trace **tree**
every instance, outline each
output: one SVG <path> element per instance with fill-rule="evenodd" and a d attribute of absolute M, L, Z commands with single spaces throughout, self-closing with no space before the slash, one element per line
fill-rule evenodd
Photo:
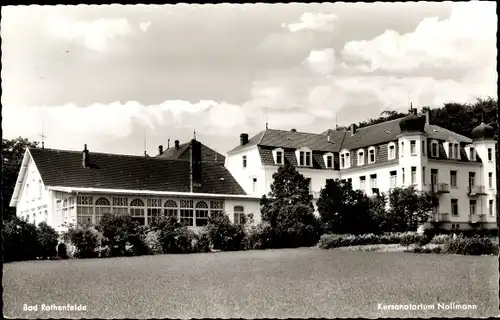
<path fill-rule="evenodd" d="M 330 179 L 327 179 L 325 187 L 321 191 L 317 204 L 320 220 L 326 232 L 335 233 L 347 233 L 358 234 L 363 233 L 376 232 L 376 226 L 370 213 L 370 199 L 360 190 L 353 190 L 350 182 Z"/>
<path fill-rule="evenodd" d="M 27 147 L 34 148 L 38 146 L 38 142 L 30 142 L 27 138 L 18 137 L 18 138 L 9 140 L 7 139 L 2 139 L 2 148 L 1 152 L 2 162 L 2 170 L 3 174 L 2 179 L 2 204 L 3 220 L 9 220 L 16 215 L 15 209 L 10 207 L 9 204 L 13 194 L 17 179 L 21 166 L 24 154 Z"/>
<path fill-rule="evenodd" d="M 38 226 L 38 235 L 37 233 L 38 249 L 39 249 L 38 256 L 44 259 L 55 258 L 57 255 L 57 250 L 58 240 L 59 236 L 55 229 L 51 227 L 45 222 L 41 222 Z"/>
<path fill-rule="evenodd" d="M 312 196 L 309 190 L 309 181 L 303 175 L 298 172 L 294 166 L 288 164 L 279 168 L 277 172 L 273 174 L 273 181 L 268 197 L 264 196 L 261 199 L 261 212 L 263 221 L 269 223 L 270 227 L 268 230 L 271 234 L 268 235 L 271 240 L 270 247 L 290 247 L 309 246 L 315 244 L 319 239 L 319 225 L 314 213 L 314 207 L 312 203 Z"/>
<path fill-rule="evenodd" d="M 390 231 L 416 231 L 419 225 L 425 222 L 430 218 L 430 214 L 435 204 L 436 197 L 431 193 L 418 191 L 412 186 L 405 188 L 395 188 L 390 191 L 389 196 L 390 209 L 388 211 L 386 218 L 387 219 L 386 223 L 392 227 Z"/>
<path fill-rule="evenodd" d="M 3 226 L 3 261 L 6 262 L 14 261 L 35 260 L 37 257 L 38 241 L 37 243 L 38 231 L 35 225 L 27 222 L 14 216 L 13 218 L 6 222 Z"/>

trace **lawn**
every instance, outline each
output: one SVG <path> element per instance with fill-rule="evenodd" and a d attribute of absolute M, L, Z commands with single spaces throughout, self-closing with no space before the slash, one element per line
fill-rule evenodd
<path fill-rule="evenodd" d="M 417 254 L 390 252 L 385 253 L 311 249 L 298 249 L 236 252 L 183 255 L 165 255 L 124 258 L 54 261 L 21 262 L 4 265 L 4 315 L 8 317 L 35 318 L 85 317 L 114 318 L 185 318 L 324 317 L 483 317 L 496 316 L 498 312 L 498 276 L 497 257 Z M 435 305 L 435 311 L 378 311 L 378 304 L 417 304 Z M 40 311 L 41 304 L 52 305 L 78 304 L 86 306 L 87 312 Z M 439 303 L 464 303 L 477 306 L 477 310 L 436 310 Z M 23 311 L 23 304 L 38 305 L 39 312 Z"/>

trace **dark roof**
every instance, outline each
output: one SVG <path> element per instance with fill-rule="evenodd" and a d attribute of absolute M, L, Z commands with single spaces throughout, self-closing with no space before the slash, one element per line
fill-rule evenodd
<path fill-rule="evenodd" d="M 179 145 L 179 148 L 172 147 L 164 150 L 162 155 L 157 154 L 156 158 L 165 159 L 176 160 L 178 159 L 189 160 L 190 154 L 189 149 L 190 151 L 192 145 L 191 140 L 190 142 L 184 143 Z M 219 162 L 224 163 L 225 159 L 225 156 L 210 148 L 202 143 L 201 142 L 202 156 L 202 161 L 215 161 Z"/>
<path fill-rule="evenodd" d="M 493 127 L 485 124 L 484 122 L 480 122 L 482 123 L 476 127 L 472 130 L 472 134 L 473 139 L 493 139 L 495 135 L 495 131 Z"/>
<path fill-rule="evenodd" d="M 39 171 L 45 185 L 50 186 L 115 189 L 184 192 L 190 192 L 190 162 L 185 160 L 169 160 L 139 156 L 135 156 L 89 152 L 91 164 L 98 168 L 88 169 L 82 167 L 82 152 L 51 149 L 29 148 L 31 154 Z M 206 193 L 236 195 L 246 195 L 244 191 L 231 174 L 220 162 L 202 162 L 202 182 L 200 187 L 193 187 L 193 193 Z"/>

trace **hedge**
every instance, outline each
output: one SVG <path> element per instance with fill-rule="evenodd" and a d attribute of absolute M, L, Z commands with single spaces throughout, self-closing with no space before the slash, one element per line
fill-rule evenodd
<path fill-rule="evenodd" d="M 326 249 L 349 246 L 351 246 L 381 244 L 401 244 L 407 246 L 416 243 L 423 243 L 427 242 L 426 236 L 424 235 L 413 232 L 407 232 L 403 233 L 395 233 L 378 235 L 372 234 L 357 235 L 347 234 L 325 234 L 320 237 L 319 246 L 321 248 Z"/>

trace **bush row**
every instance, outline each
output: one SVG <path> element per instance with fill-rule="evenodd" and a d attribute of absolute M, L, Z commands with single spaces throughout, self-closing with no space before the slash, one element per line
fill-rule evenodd
<path fill-rule="evenodd" d="M 369 234 L 360 235 L 344 234 L 325 234 L 320 237 L 319 246 L 320 248 L 327 249 L 348 246 L 368 245 L 379 244 L 400 244 L 406 246 L 416 243 L 421 244 L 425 244 L 427 242 L 427 236 L 423 234 L 419 234 L 415 232 L 406 232 L 402 233 L 386 233 L 381 235 Z"/>

